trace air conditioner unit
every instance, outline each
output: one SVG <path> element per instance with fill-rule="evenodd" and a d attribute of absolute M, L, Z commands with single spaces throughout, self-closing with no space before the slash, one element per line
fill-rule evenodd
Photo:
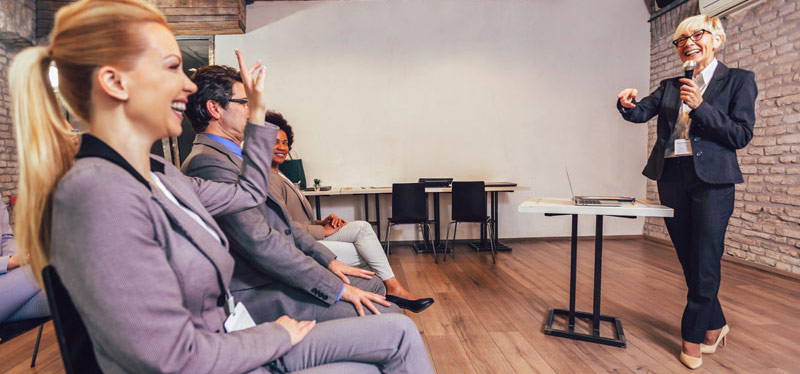
<path fill-rule="evenodd" d="M 699 5 L 700 13 L 705 14 L 711 17 L 719 16 L 719 17 L 727 15 L 748 5 L 751 5 L 759 0 L 699 0 Z"/>

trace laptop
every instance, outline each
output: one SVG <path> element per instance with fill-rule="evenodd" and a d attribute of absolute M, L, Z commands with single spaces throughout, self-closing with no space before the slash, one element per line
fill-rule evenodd
<path fill-rule="evenodd" d="M 454 179 L 452 178 L 419 178 L 419 182 L 424 184 L 426 188 L 431 187 L 449 187 Z"/>
<path fill-rule="evenodd" d="M 573 201 L 575 205 L 584 206 L 611 206 L 609 207 L 621 206 L 621 201 L 633 201 L 632 198 L 615 197 L 607 196 L 575 196 L 573 187 L 571 183 L 571 179 L 569 174 L 568 169 L 565 168 L 566 172 L 572 195 Z"/>

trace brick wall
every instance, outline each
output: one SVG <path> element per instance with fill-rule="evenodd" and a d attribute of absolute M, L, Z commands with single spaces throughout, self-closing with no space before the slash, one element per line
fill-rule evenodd
<path fill-rule="evenodd" d="M 36 7 L 34 0 L 0 0 L 0 192 L 5 203 L 8 204 L 8 198 L 16 194 L 18 176 L 15 138 L 13 134 L 13 127 L 10 110 L 11 100 L 8 85 L 8 70 L 15 53 L 24 47 L 31 46 L 35 38 L 34 17 Z"/>
<path fill-rule="evenodd" d="M 728 38 L 724 47 L 717 55 L 718 59 L 730 67 L 747 69 L 755 72 L 759 93 L 756 103 L 756 120 L 753 140 L 747 147 L 737 152 L 745 182 L 736 186 L 735 210 L 729 224 L 725 250 L 727 255 L 800 275 L 800 9 L 799 0 L 764 0 L 751 7 L 722 19 Z M 660 81 L 680 74 L 680 61 L 670 41 L 677 26 L 682 19 L 699 13 L 697 0 L 691 0 L 651 21 L 651 92 Z M 660 239 L 669 239 L 662 219 L 647 219 L 644 228 L 644 235 Z M 648 122 L 649 136 L 648 151 L 655 141 L 656 119 Z M 658 198 L 655 182 L 648 181 L 647 194 L 653 200 Z"/>

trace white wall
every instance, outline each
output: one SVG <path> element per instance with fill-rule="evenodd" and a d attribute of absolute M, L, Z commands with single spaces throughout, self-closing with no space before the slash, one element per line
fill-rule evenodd
<path fill-rule="evenodd" d="M 650 34 L 644 2 L 625 0 L 497 0 L 398 0 L 386 1 L 259 2 L 247 7 L 247 34 L 216 37 L 216 63 L 236 66 L 233 49 L 241 49 L 250 63 L 262 58 L 269 70 L 270 107 L 283 113 L 296 130 L 295 150 L 303 159 L 308 179 L 321 178 L 326 186 L 366 185 L 387 186 L 393 182 L 415 181 L 420 177 L 453 177 L 457 180 L 513 181 L 531 187 L 530 191 L 500 195 L 500 237 L 568 236 L 569 219 L 517 213 L 517 206 L 528 197 L 570 197 L 564 168 L 569 166 L 576 194 L 620 194 L 645 197 L 645 178 L 639 174 L 646 160 L 647 128 L 624 123 L 614 107 L 617 91 L 628 86 L 648 91 Z M 323 200 L 323 213 L 335 212 L 347 220 L 363 218 L 361 198 L 340 197 Z M 641 234 L 643 220 L 607 219 L 605 234 Z M 449 221 L 449 195 L 442 198 L 443 226 Z M 410 228 L 392 235 L 395 240 L 411 239 L 416 233 Z M 584 219 L 581 234 L 593 234 L 593 220 Z M 476 237 L 478 229 L 460 230 L 460 237 Z M 383 199 L 382 216 L 389 210 L 390 198 Z"/>

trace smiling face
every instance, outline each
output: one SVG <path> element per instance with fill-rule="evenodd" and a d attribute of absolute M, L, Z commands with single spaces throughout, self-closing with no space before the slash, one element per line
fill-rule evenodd
<path fill-rule="evenodd" d="M 181 124 L 188 97 L 198 89 L 183 72 L 181 52 L 172 33 L 161 24 L 148 23 L 142 26 L 141 34 L 145 41 L 146 48 L 138 57 L 132 69 L 125 71 L 127 87 L 130 93 L 125 109 L 127 116 L 140 125 L 155 139 L 178 136 L 182 130 Z"/>
<path fill-rule="evenodd" d="M 686 29 L 680 36 L 680 38 L 686 37 L 685 43 L 676 47 L 676 49 L 682 62 L 692 60 L 696 62 L 695 75 L 701 72 L 707 66 L 711 63 L 715 57 L 717 47 L 721 42 L 721 38 L 717 35 L 713 35 L 709 32 L 702 29 Z M 699 36 L 697 41 L 693 40 Z"/>
<path fill-rule="evenodd" d="M 284 162 L 287 156 L 290 149 L 287 136 L 283 130 L 279 130 L 277 135 L 275 144 L 274 146 L 272 162 L 273 167 L 276 167 Z"/>

